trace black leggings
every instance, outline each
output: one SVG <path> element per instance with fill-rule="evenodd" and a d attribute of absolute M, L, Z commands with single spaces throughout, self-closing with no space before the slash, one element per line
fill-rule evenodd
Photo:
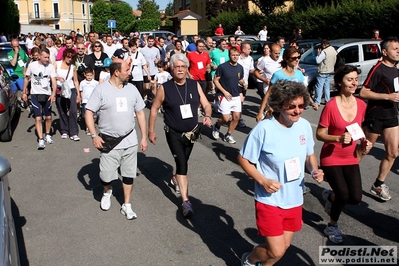
<path fill-rule="evenodd" d="M 166 138 L 169 148 L 171 152 L 174 157 L 176 165 L 176 175 L 187 175 L 188 169 L 188 162 L 191 152 L 193 148 L 194 144 L 184 136 L 181 136 L 181 133 L 176 132 L 170 129 L 169 132 L 165 132 Z"/>
<path fill-rule="evenodd" d="M 340 215 L 346 203 L 353 205 L 359 204 L 361 200 L 362 196 L 362 187 L 361 180 L 360 169 L 358 164 L 354 165 L 336 166 L 322 166 L 323 171 L 327 180 L 335 195 L 335 199 L 332 203 L 330 218 L 334 221 L 338 221 Z"/>

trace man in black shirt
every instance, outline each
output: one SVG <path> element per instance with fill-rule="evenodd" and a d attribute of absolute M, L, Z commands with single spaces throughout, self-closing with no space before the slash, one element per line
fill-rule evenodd
<path fill-rule="evenodd" d="M 370 192 L 374 195 L 385 201 L 390 200 L 389 188 L 384 183 L 386 177 L 398 155 L 398 146 L 399 138 L 398 131 L 397 104 L 399 101 L 399 88 L 398 71 L 395 65 L 399 60 L 399 39 L 391 37 L 381 42 L 382 60 L 377 63 L 370 71 L 366 80 L 360 92 L 361 97 L 368 100 L 367 107 L 363 129 L 368 140 L 374 144 L 380 134 L 386 150 L 386 153 L 380 164 L 378 176 L 371 188 Z"/>

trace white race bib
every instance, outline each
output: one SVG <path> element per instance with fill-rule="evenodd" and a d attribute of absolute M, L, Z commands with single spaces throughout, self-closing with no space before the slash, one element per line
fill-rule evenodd
<path fill-rule="evenodd" d="M 192 118 L 193 116 L 191 109 L 191 108 L 190 104 L 183 104 L 185 105 L 180 105 L 180 109 L 182 117 L 182 119 Z"/>
<path fill-rule="evenodd" d="M 225 63 L 225 58 L 223 57 L 221 58 L 220 59 L 220 64 L 221 64 Z"/>
<path fill-rule="evenodd" d="M 117 112 L 127 112 L 128 110 L 127 102 L 127 98 L 125 97 L 118 97 L 116 98 Z"/>
<path fill-rule="evenodd" d="M 357 122 L 356 123 L 349 125 L 346 128 L 351 135 L 353 140 L 355 141 L 357 140 L 365 137 L 365 135 L 362 129 Z"/>
<path fill-rule="evenodd" d="M 289 182 L 298 179 L 301 175 L 301 167 L 299 157 L 294 157 L 296 158 L 289 159 L 285 161 L 285 168 L 287 176 L 287 181 Z"/>
<path fill-rule="evenodd" d="M 24 67 L 25 66 L 24 62 L 20 59 L 19 58 L 18 62 L 17 62 L 20 67 Z"/>
<path fill-rule="evenodd" d="M 201 62 L 197 62 L 197 65 L 198 69 L 203 69 L 204 67 L 203 62 L 199 61 Z"/>

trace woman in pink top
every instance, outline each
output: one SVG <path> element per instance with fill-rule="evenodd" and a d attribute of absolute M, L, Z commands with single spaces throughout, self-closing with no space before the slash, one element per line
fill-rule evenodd
<path fill-rule="evenodd" d="M 345 204 L 357 204 L 361 201 L 362 193 L 361 177 L 359 165 L 359 161 L 363 154 L 368 153 L 371 148 L 371 143 L 365 139 L 361 127 L 366 111 L 366 103 L 357 98 L 353 95 L 358 87 L 358 71 L 356 67 L 352 66 L 344 66 L 337 70 L 334 76 L 335 86 L 340 94 L 328 102 L 322 112 L 316 134 L 317 139 L 324 142 L 320 155 L 320 163 L 326 178 L 333 190 L 324 190 L 322 193 L 323 199 L 326 200 L 325 210 L 330 216 L 330 221 L 324 231 L 325 235 L 333 242 L 338 244 L 343 242 L 343 235 L 338 227 L 337 222 Z M 361 145 L 357 145 L 357 140 L 360 140 Z"/>

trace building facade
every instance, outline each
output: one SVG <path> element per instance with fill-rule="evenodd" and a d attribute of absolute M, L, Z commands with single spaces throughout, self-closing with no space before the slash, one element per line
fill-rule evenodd
<path fill-rule="evenodd" d="M 79 29 L 81 33 L 85 33 L 91 31 L 91 12 L 90 12 L 93 2 L 88 0 L 14 0 L 19 10 L 21 29 L 21 33 L 35 32 L 52 33 L 69 33 L 70 31 Z"/>

